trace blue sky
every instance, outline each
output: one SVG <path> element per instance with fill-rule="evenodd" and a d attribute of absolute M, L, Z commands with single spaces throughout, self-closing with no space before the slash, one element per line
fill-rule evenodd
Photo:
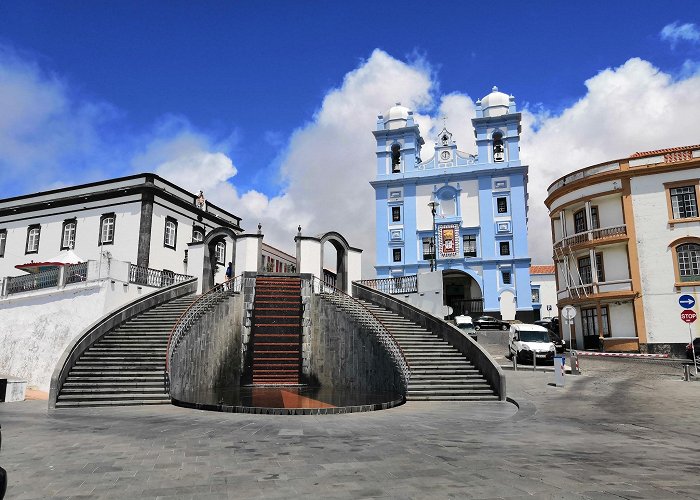
<path fill-rule="evenodd" d="M 313 153 L 331 158 L 336 152 L 356 163 L 372 156 L 371 125 L 379 112 L 401 98 L 431 120 L 469 108 L 469 103 L 488 93 L 492 85 L 516 96 L 519 107 L 530 111 L 533 136 L 545 126 L 584 126 L 575 120 L 577 103 L 596 96 L 588 81 L 602 83 L 607 69 L 615 88 L 630 87 L 623 95 L 634 102 L 635 80 L 665 75 L 659 89 L 677 93 L 682 83 L 695 89 L 700 57 L 700 5 L 697 1 L 499 2 L 497 10 L 482 2 L 333 2 L 309 1 L 230 2 L 22 1 L 0 2 L 0 104 L 4 94 L 11 118 L 0 119 L 0 186 L 6 196 L 145 170 L 171 172 L 177 181 L 211 161 L 222 167 L 215 176 L 219 184 L 205 183 L 211 192 L 226 197 L 230 185 L 231 199 L 214 201 L 248 217 L 261 211 L 297 214 L 297 219 L 323 231 L 322 224 L 343 224 L 342 216 L 320 220 L 313 205 L 302 210 L 294 187 Z M 348 134 L 339 120 L 324 138 L 324 112 L 334 105 L 333 98 L 346 99 L 362 116 L 342 115 Z M 597 156 L 630 154 L 637 144 L 626 135 L 610 147 L 594 150 L 577 168 L 602 160 Z M 688 133 L 640 139 L 639 149 L 679 145 L 667 141 L 693 139 Z M 377 72 L 370 81 L 387 89 L 380 92 L 352 87 L 370 68 Z M 468 116 L 449 116 L 454 128 L 464 126 L 464 142 L 468 141 Z M 357 180 L 365 197 L 372 165 Z M 350 131 L 352 120 L 370 125 Z M 353 162 L 333 161 L 345 169 L 353 168 Z M 273 225 L 279 216 L 259 215 Z M 445 96 L 456 96 L 452 107 L 446 105 Z M 196 177 L 186 188 L 197 189 Z"/>

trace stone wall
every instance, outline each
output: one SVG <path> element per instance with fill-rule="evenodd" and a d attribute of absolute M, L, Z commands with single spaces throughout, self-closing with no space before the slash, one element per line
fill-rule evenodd
<path fill-rule="evenodd" d="M 237 294 L 215 305 L 212 309 L 197 320 L 184 338 L 171 359 L 170 372 L 170 395 L 175 399 L 187 402 L 197 402 L 197 395 L 219 388 L 239 387 L 243 368 L 243 351 L 242 336 L 244 310 L 242 294 Z"/>
<path fill-rule="evenodd" d="M 311 338 L 305 340 L 304 344 L 310 351 L 307 358 L 309 383 L 315 383 L 327 388 L 352 390 L 372 393 L 389 392 L 405 393 L 405 389 L 402 384 L 398 370 L 394 365 L 389 354 L 372 332 L 361 327 L 342 310 L 318 296 L 313 296 L 309 302 L 311 306 Z"/>

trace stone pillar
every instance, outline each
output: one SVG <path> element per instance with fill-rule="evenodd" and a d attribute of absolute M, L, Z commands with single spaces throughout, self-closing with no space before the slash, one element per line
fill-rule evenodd
<path fill-rule="evenodd" d="M 258 272 L 262 271 L 262 266 L 261 259 L 263 234 L 241 234 L 235 240 L 235 249 L 234 274 L 237 275 L 247 272 Z"/>
<path fill-rule="evenodd" d="M 206 273 L 211 273 L 210 265 L 205 265 L 205 245 L 201 242 L 195 242 L 193 243 L 188 243 L 187 269 L 187 273 L 198 278 L 197 287 L 197 294 L 203 293 L 203 286 L 205 279 L 205 267 L 207 267 Z"/>
<path fill-rule="evenodd" d="M 313 237 L 296 236 L 295 240 L 297 247 L 297 273 L 307 273 L 312 274 L 322 280 L 323 278 L 322 269 L 322 256 L 321 252 L 322 248 L 320 239 Z"/>
<path fill-rule="evenodd" d="M 361 280 L 362 269 L 362 249 L 350 248 L 347 252 L 347 266 L 346 270 L 347 276 L 347 290 L 344 291 L 350 296 L 352 292 L 352 282 Z"/>

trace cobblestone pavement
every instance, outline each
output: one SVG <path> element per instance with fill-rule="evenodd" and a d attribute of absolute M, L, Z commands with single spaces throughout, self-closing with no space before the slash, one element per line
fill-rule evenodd
<path fill-rule="evenodd" d="M 601 370 L 577 377 L 567 376 L 565 388 L 552 387 L 552 373 L 508 372 L 508 393 L 521 407 L 508 403 L 409 403 L 395 409 L 368 413 L 319 416 L 257 416 L 198 411 L 168 406 L 102 409 L 68 409 L 47 413 L 45 400 L 0 404 L 0 420 L 3 436 L 0 464 L 9 474 L 8 499 L 57 498 L 409 498 L 672 499 L 700 497 L 700 468 L 697 451 L 700 438 L 700 382 L 682 382 L 675 374 L 623 370 L 618 363 L 616 370 Z"/>

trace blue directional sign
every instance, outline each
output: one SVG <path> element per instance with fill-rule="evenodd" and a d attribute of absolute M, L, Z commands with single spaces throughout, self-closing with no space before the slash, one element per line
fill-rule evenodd
<path fill-rule="evenodd" d="M 684 294 L 679 297 L 678 301 L 680 306 L 686 309 L 690 309 L 694 306 L 696 301 L 693 296 L 686 294 Z"/>

